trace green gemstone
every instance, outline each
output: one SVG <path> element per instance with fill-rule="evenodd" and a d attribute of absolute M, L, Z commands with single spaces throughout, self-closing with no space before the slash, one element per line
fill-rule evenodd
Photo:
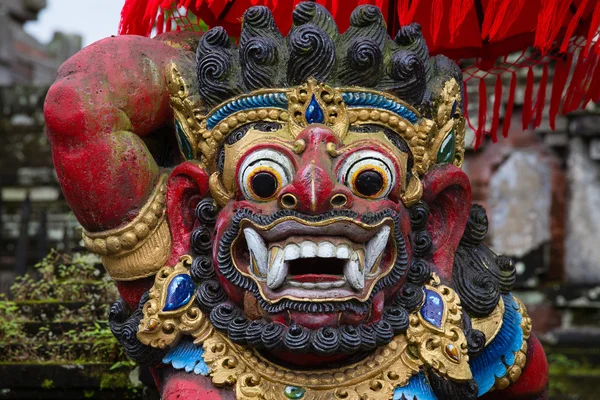
<path fill-rule="evenodd" d="M 437 163 L 450 163 L 454 160 L 455 154 L 456 137 L 455 136 L 454 130 L 451 130 L 447 136 L 446 136 L 441 144 L 440 148 L 437 155 Z"/>
<path fill-rule="evenodd" d="M 306 391 L 304 388 L 293 386 L 287 386 L 284 390 L 284 395 L 289 399 L 301 399 L 304 395 Z"/>

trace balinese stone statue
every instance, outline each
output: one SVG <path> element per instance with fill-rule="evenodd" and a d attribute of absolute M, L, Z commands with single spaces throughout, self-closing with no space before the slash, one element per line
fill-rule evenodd
<path fill-rule="evenodd" d="M 84 246 L 100 256 L 123 296 L 111 309 L 111 328 L 131 359 L 150 367 L 164 399 L 546 399 L 547 365 L 542 347 L 531 333 L 531 322 L 522 303 L 511 294 L 516 272 L 510 259 L 496 255 L 482 243 L 488 227 L 484 208 L 471 204 L 469 180 L 459 168 L 463 162 L 465 126 L 460 68 L 443 56 L 430 57 L 418 24 L 407 25 L 391 40 L 378 7 L 361 6 L 352 13 L 350 28 L 341 35 L 327 10 L 309 1 L 295 7 L 291 32 L 284 38 L 266 6 L 247 9 L 237 46 L 220 26 L 200 33 L 167 33 L 152 39 L 134 36 L 111 37 L 87 47 L 64 64 L 46 99 L 45 114 L 57 173 L 70 206 L 84 228 Z"/>

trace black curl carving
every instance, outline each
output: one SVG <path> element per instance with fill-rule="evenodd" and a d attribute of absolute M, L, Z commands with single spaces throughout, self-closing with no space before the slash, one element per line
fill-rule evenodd
<path fill-rule="evenodd" d="M 131 359 L 140 364 L 147 366 L 154 366 L 159 365 L 166 354 L 168 349 L 159 349 L 144 345 L 137 338 L 137 333 L 140 322 L 143 317 L 142 308 L 149 298 L 148 291 L 141 298 L 138 308 L 130 315 L 127 303 L 120 297 L 111 307 L 109 314 L 109 324 L 111 331 L 117 340 L 123 347 L 125 352 Z"/>
<path fill-rule="evenodd" d="M 511 292 L 513 288 L 516 281 L 516 269 L 513 260 L 509 257 L 500 255 L 496 257 L 495 264 L 490 267 L 490 270 L 495 277 L 498 281 L 500 290 L 502 293 L 507 294 Z"/>
<path fill-rule="evenodd" d="M 319 27 L 331 37 L 336 37 L 339 33 L 337 27 L 333 18 L 327 9 L 319 4 L 314 2 L 307 2 L 302 2 L 297 5 L 292 14 L 292 19 L 295 25 L 300 26 L 306 24 L 311 24 Z"/>
<path fill-rule="evenodd" d="M 192 241 L 192 248 L 195 254 L 202 255 L 207 255 L 211 253 L 212 247 L 212 231 L 205 226 L 201 225 L 192 232 L 191 243 Z"/>
<path fill-rule="evenodd" d="M 351 354 L 357 352 L 361 346 L 361 334 L 358 328 L 354 326 L 349 325 L 345 325 L 339 329 L 340 339 L 340 344 L 339 349 L 341 353 L 347 354 Z"/>
<path fill-rule="evenodd" d="M 252 28 L 268 28 L 273 26 L 274 22 L 272 14 L 268 7 L 264 6 L 255 6 L 247 9 L 244 15 L 244 31 L 247 32 Z"/>
<path fill-rule="evenodd" d="M 216 223 L 217 213 L 218 215 L 216 204 L 212 198 L 203 198 L 198 204 L 195 211 L 197 217 L 201 224 L 206 225 L 212 226 Z"/>
<path fill-rule="evenodd" d="M 365 27 L 369 25 L 377 23 L 381 23 L 383 17 L 379 8 L 375 6 L 371 5 L 363 5 L 356 8 L 352 13 L 350 19 L 350 25 L 357 27 Z"/>
<path fill-rule="evenodd" d="M 431 387 L 438 399 L 450 399 L 473 400 L 477 398 L 478 390 L 477 384 L 474 380 L 470 380 L 460 383 L 449 380 L 439 375 L 432 369 L 428 369 L 427 374 Z"/>
<path fill-rule="evenodd" d="M 249 91 L 265 87 L 270 87 L 275 86 L 275 82 L 277 75 L 278 60 L 279 60 L 277 43 L 273 39 L 266 37 L 255 37 L 240 45 L 240 60 L 242 67 L 242 73 L 243 81 Z"/>
<path fill-rule="evenodd" d="M 204 313 L 209 313 L 217 306 L 227 301 L 227 296 L 223 290 L 221 286 L 217 280 L 208 280 L 201 283 L 198 287 L 196 292 L 196 296 L 199 306 Z"/>
<path fill-rule="evenodd" d="M 252 347 L 260 350 L 264 348 L 263 342 L 261 337 L 263 331 L 267 325 L 263 320 L 259 320 L 257 321 L 251 321 L 247 327 L 246 332 L 246 342 Z"/>
<path fill-rule="evenodd" d="M 370 351 L 376 348 L 377 344 L 376 333 L 370 325 L 360 325 L 359 328 L 361 339 L 361 346 L 360 350 L 365 352 Z"/>
<path fill-rule="evenodd" d="M 395 80 L 396 84 L 392 91 L 399 97 L 412 104 L 419 104 L 423 99 L 426 87 L 425 69 L 422 61 L 417 54 L 407 50 L 398 50 L 391 56 L 390 76 Z"/>
<path fill-rule="evenodd" d="M 412 230 L 414 231 L 425 230 L 427 223 L 430 213 L 428 205 L 425 202 L 421 201 L 416 204 L 410 207 L 409 210 L 410 219 Z"/>
<path fill-rule="evenodd" d="M 338 349 L 340 342 L 340 337 L 338 332 L 336 329 L 329 327 L 323 327 L 313 332 L 313 339 L 312 343 L 314 351 L 318 354 L 323 355 L 329 355 L 335 353 Z"/>
<path fill-rule="evenodd" d="M 469 314 L 475 317 L 483 317 L 489 315 L 494 309 L 499 301 L 500 295 L 499 284 L 486 265 L 494 260 L 487 259 L 483 246 L 479 246 L 475 248 L 459 246 L 455 255 L 453 273 L 453 280 L 463 308 L 467 310 Z"/>
<path fill-rule="evenodd" d="M 396 304 L 410 312 L 414 310 L 422 304 L 424 299 L 424 293 L 422 287 L 411 283 L 405 283 L 401 289 L 400 292 L 395 301 Z"/>
<path fill-rule="evenodd" d="M 385 310 L 384 315 L 385 320 L 389 323 L 395 333 L 397 334 L 405 332 L 408 328 L 410 320 L 409 314 L 404 308 L 400 307 L 391 307 Z"/>
<path fill-rule="evenodd" d="M 228 326 L 227 330 L 229 339 L 238 344 L 246 344 L 246 331 L 250 323 L 250 322 L 245 316 L 241 315 L 232 320 L 231 324 Z"/>
<path fill-rule="evenodd" d="M 467 312 L 464 310 L 462 311 L 463 319 L 463 329 L 467 342 L 468 355 L 471 359 L 479 355 L 483 350 L 485 346 L 486 341 L 486 337 L 484 333 L 478 330 L 472 328 L 472 324 L 471 319 Z"/>
<path fill-rule="evenodd" d="M 345 62 L 339 73 L 339 79 L 342 84 L 347 85 L 356 85 L 375 86 L 381 78 L 382 70 L 382 53 L 379 44 L 370 39 L 359 37 L 352 40 L 348 46 Z"/>
<path fill-rule="evenodd" d="M 486 236 L 488 231 L 488 218 L 485 210 L 481 205 L 473 204 L 470 209 L 468 221 L 461 241 L 464 245 L 476 246 L 482 243 Z"/>
<path fill-rule="evenodd" d="M 261 335 L 261 339 L 263 343 L 264 348 L 268 350 L 274 350 L 280 347 L 283 341 L 283 338 L 285 327 L 279 323 L 275 323 L 271 322 L 264 328 Z"/>
<path fill-rule="evenodd" d="M 318 26 L 311 24 L 306 24 L 293 29 L 289 37 L 289 47 L 290 55 L 288 63 L 287 78 L 289 84 L 298 85 L 305 82 L 310 76 L 320 81 L 326 81 L 332 71 L 336 59 L 335 52 L 335 46 L 330 36 Z"/>
<path fill-rule="evenodd" d="M 199 59 L 213 52 L 217 49 L 222 48 L 222 49 L 229 48 L 230 46 L 229 36 L 223 27 L 218 26 L 211 29 L 204 34 L 200 39 L 196 53 L 198 59 Z"/>
<path fill-rule="evenodd" d="M 429 255 L 433 243 L 431 235 L 427 230 L 421 230 L 413 233 L 412 237 L 413 245 L 413 249 L 415 257 L 424 257 Z"/>
<path fill-rule="evenodd" d="M 376 340 L 377 346 L 382 346 L 390 342 L 394 335 L 394 331 L 390 323 L 384 319 L 382 319 L 373 324 L 372 325 Z"/>
<path fill-rule="evenodd" d="M 427 44 L 422 34 L 420 24 L 416 23 L 411 23 L 411 24 L 401 27 L 397 33 L 395 40 L 396 43 L 406 50 L 412 51 L 420 58 L 423 63 L 428 59 L 429 55 Z"/>
<path fill-rule="evenodd" d="M 202 255 L 194 257 L 191 268 L 190 273 L 191 277 L 197 282 L 202 282 L 207 280 L 216 279 L 216 274 L 212 262 L 211 257 L 207 255 Z"/>
<path fill-rule="evenodd" d="M 214 327 L 219 330 L 226 332 L 229 326 L 232 322 L 236 318 L 241 315 L 240 309 L 236 307 L 232 304 L 227 302 L 220 304 L 213 308 L 210 314 L 210 320 Z"/>
<path fill-rule="evenodd" d="M 429 281 L 430 277 L 431 279 L 432 268 L 431 264 L 427 261 L 423 259 L 419 258 L 414 258 L 407 274 L 407 281 L 413 284 L 418 285 L 422 285 Z"/>
<path fill-rule="evenodd" d="M 284 346 L 285 348 L 297 353 L 305 353 L 309 350 L 311 343 L 311 335 L 310 331 L 297 324 L 292 324 L 287 330 L 284 339 Z"/>

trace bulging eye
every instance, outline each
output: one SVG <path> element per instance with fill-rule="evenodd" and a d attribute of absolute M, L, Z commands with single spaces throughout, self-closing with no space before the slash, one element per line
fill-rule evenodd
<path fill-rule="evenodd" d="M 292 180 L 294 169 L 290 160 L 284 155 L 276 151 L 268 149 L 263 149 L 252 153 L 247 156 L 242 163 L 238 180 L 239 186 L 247 199 L 261 201 L 268 201 L 273 200 L 282 188 L 288 184 Z"/>
<path fill-rule="evenodd" d="M 396 175 L 393 162 L 387 157 L 376 151 L 364 150 L 353 153 L 344 160 L 338 172 L 338 179 L 352 190 L 357 195 L 361 197 L 372 199 L 382 198 L 388 195 L 396 181 Z"/>

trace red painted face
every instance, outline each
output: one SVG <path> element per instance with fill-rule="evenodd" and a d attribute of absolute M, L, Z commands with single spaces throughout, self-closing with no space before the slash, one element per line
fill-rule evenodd
<path fill-rule="evenodd" d="M 223 180 L 235 193 L 235 200 L 230 201 L 220 213 L 217 221 L 214 254 L 215 266 L 221 282 L 231 300 L 243 307 L 250 318 L 255 320 L 259 316 L 289 325 L 294 322 L 310 328 L 347 324 L 354 325 L 378 320 L 385 301 L 393 297 L 401 285 L 410 251 L 408 237 L 410 226 L 408 213 L 400 199 L 405 186 L 409 154 L 396 147 L 386 135 L 384 127 L 372 126 L 368 130 L 351 128 L 343 141 L 330 129 L 322 125 L 309 125 L 294 139 L 277 123 L 264 123 L 242 128 L 246 133 L 239 141 L 224 148 L 226 169 L 222 171 Z M 303 304 L 313 305 L 304 309 Z"/>

